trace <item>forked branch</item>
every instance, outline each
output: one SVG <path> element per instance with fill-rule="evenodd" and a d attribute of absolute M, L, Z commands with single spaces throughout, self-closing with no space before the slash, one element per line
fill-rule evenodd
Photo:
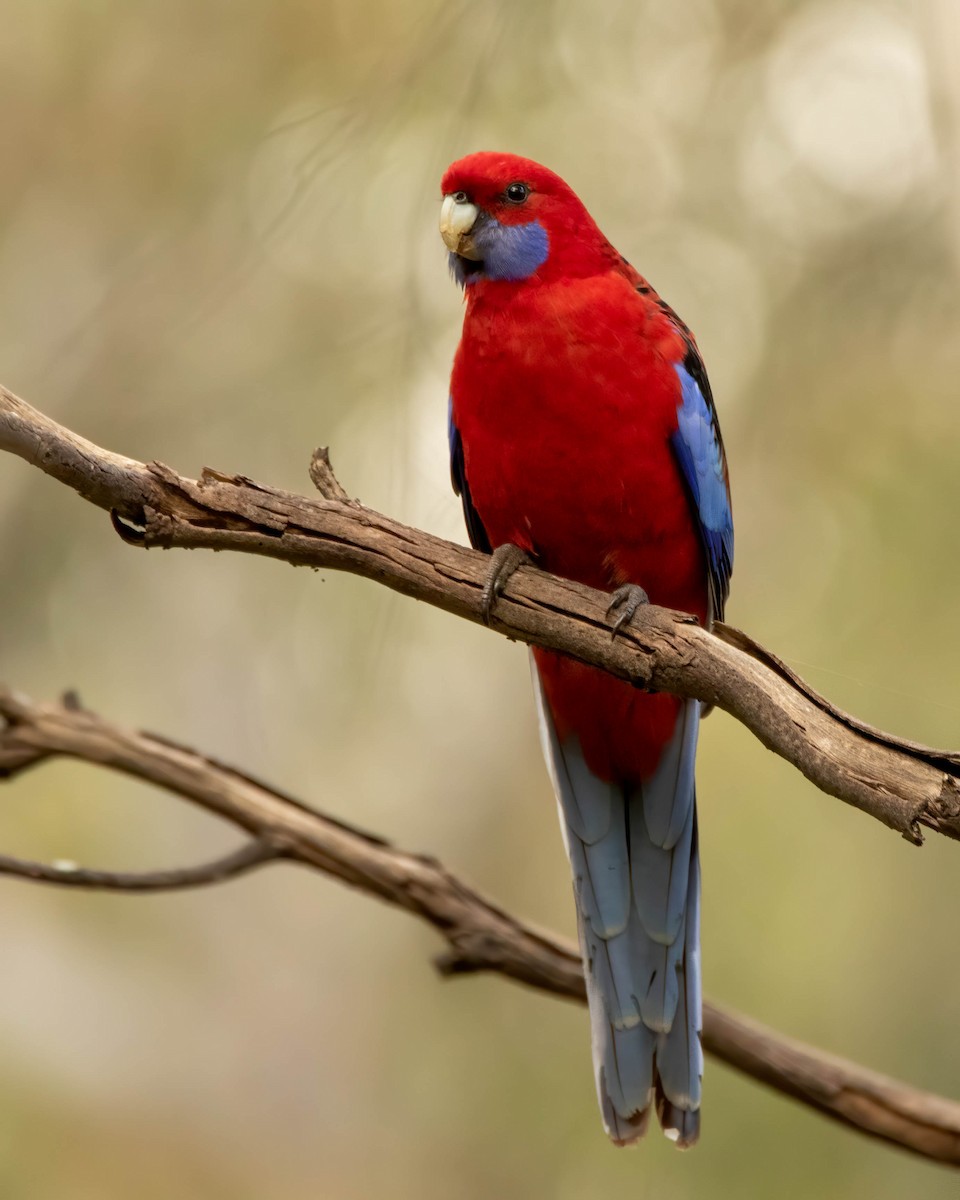
<path fill-rule="evenodd" d="M 510 638 L 562 651 L 645 688 L 698 698 L 728 711 L 823 790 L 864 811 L 919 845 L 924 827 L 954 838 L 960 837 L 960 754 L 899 739 L 865 724 L 829 704 L 768 651 L 737 630 L 719 624 L 711 634 L 682 614 L 654 607 L 642 609 L 614 641 L 606 617 L 607 595 L 532 568 L 522 568 L 512 577 L 494 612 L 492 627 Z M 0 387 L 0 448 L 19 456 L 113 514 L 115 527 L 126 542 L 143 548 L 174 547 L 231 550 L 267 556 L 293 564 L 350 571 L 475 622 L 483 622 L 481 595 L 486 569 L 485 556 L 397 522 L 346 498 L 323 452 L 315 455 L 310 470 L 322 496 L 309 498 L 208 469 L 195 481 L 157 463 L 144 464 L 93 445 Z"/>
<path fill-rule="evenodd" d="M 400 850 L 304 806 L 290 797 L 180 745 L 118 728 L 71 704 L 39 706 L 0 690 L 0 776 L 12 777 L 51 756 L 69 756 L 110 767 L 169 789 L 244 829 L 252 840 L 247 848 L 206 867 L 128 878 L 89 871 L 6 860 L 7 873 L 58 883 L 142 890 L 173 875 L 180 886 L 217 881 L 279 857 L 318 869 L 427 920 L 447 939 L 449 950 L 438 964 L 446 974 L 492 970 L 534 987 L 583 1001 L 579 956 L 573 948 L 498 909 L 435 862 Z M 491 625 L 507 637 L 564 652 L 645 688 L 698 698 L 728 711 L 823 790 L 864 811 L 919 845 L 924 827 L 960 839 L 960 754 L 922 746 L 872 728 L 830 705 L 769 652 L 727 625 L 706 633 L 685 615 L 653 607 L 640 611 L 616 641 L 610 638 L 605 594 L 527 567 L 512 576 Z M 158 463 L 144 464 L 95 446 L 0 388 L 0 449 L 16 454 L 109 512 L 123 540 L 140 547 L 231 549 L 303 565 L 348 570 L 473 621 L 483 621 L 481 594 L 487 565 L 484 556 L 403 525 L 348 499 L 333 473 L 325 451 L 315 454 L 310 470 L 321 499 L 304 497 L 210 469 L 193 481 Z M 708 1003 L 704 1011 L 704 1047 L 717 1058 L 851 1127 L 944 1163 L 960 1166 L 960 1104 L 919 1091 L 789 1039 Z"/>
<path fill-rule="evenodd" d="M 385 841 L 318 812 L 282 792 L 184 746 L 148 734 L 125 730 L 74 704 L 38 705 L 0 686 L 0 778 L 10 779 L 53 757 L 69 757 L 109 768 L 161 787 L 232 823 L 247 834 L 248 867 L 276 858 L 313 868 L 431 923 L 448 945 L 436 965 L 446 976 L 491 971 L 552 994 L 585 1002 L 580 958 L 575 947 L 549 933 L 535 929 L 496 906 L 433 859 L 400 850 Z M 916 1089 L 781 1035 L 739 1014 L 704 1002 L 703 1045 L 709 1054 L 751 1077 L 859 1131 L 946 1164 L 960 1166 L 960 1104 Z M 41 873 L 15 872 L 48 882 L 101 887 L 102 874 L 72 869 L 64 880 L 55 865 Z"/>

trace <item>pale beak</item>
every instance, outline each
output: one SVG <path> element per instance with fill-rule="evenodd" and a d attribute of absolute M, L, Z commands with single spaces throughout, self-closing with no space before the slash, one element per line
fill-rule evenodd
<path fill-rule="evenodd" d="M 463 257 L 476 261 L 482 257 L 475 247 L 469 235 L 477 220 L 479 213 L 477 206 L 465 201 L 458 201 L 452 193 L 443 198 L 440 214 L 440 230 L 443 241 L 450 251 Z"/>

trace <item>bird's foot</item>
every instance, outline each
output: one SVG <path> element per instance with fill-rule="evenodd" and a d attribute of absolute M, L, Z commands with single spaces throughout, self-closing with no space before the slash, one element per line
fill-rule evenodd
<path fill-rule="evenodd" d="M 643 588 L 635 584 L 626 584 L 616 589 L 612 594 L 606 615 L 609 618 L 616 614 L 611 633 L 611 639 L 615 638 L 620 631 L 632 618 L 639 608 L 650 603 L 649 596 Z"/>
<path fill-rule="evenodd" d="M 510 578 L 521 565 L 532 565 L 532 559 L 528 553 L 514 543 L 504 543 L 493 550 L 481 595 L 481 605 L 484 621 L 489 625 L 492 615 L 493 609 Z"/>

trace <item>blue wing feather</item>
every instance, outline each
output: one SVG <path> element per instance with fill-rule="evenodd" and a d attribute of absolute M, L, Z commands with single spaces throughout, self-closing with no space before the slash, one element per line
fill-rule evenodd
<path fill-rule="evenodd" d="M 710 586 L 711 616 L 722 620 L 732 569 L 734 550 L 734 530 L 724 450 L 708 380 L 699 356 L 692 347 L 684 360 L 675 367 L 681 386 L 681 399 L 678 408 L 678 427 L 670 440 L 694 507 L 706 556 Z"/>
<path fill-rule="evenodd" d="M 465 521 L 471 544 L 474 548 L 487 553 L 493 552 L 490 541 L 472 501 L 466 476 L 465 463 L 462 441 L 459 431 L 454 421 L 452 396 L 450 397 L 448 408 L 448 433 L 451 467 L 451 478 L 454 492 L 461 498 Z"/>

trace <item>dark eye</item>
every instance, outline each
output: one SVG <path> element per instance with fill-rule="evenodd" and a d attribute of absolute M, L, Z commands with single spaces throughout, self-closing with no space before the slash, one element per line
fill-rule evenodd
<path fill-rule="evenodd" d="M 529 188 L 523 182 L 514 182 L 506 187 L 504 195 L 509 202 L 515 204 L 521 204 L 526 200 L 529 194 Z"/>
<path fill-rule="evenodd" d="M 469 198 L 465 191 L 460 190 L 453 194 L 453 199 L 455 203 L 460 204 L 468 203 Z"/>

